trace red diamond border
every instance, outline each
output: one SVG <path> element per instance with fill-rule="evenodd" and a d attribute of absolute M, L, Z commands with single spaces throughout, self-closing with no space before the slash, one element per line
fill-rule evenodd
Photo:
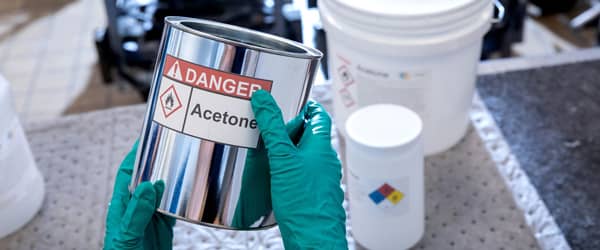
<path fill-rule="evenodd" d="M 172 85 L 166 89 L 159 97 L 161 106 L 163 113 L 165 116 L 165 118 L 167 118 L 178 110 L 183 106 L 181 101 L 175 88 L 174 89 L 174 85 Z M 171 112 L 167 114 L 167 113 L 162 102 L 162 98 L 165 94 L 169 92 L 169 89 L 173 89 L 174 94 L 178 101 L 179 106 L 171 111 Z"/>

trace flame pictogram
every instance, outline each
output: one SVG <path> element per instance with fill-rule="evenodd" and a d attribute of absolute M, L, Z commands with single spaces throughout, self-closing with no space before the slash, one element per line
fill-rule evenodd
<path fill-rule="evenodd" d="M 165 116 L 166 119 L 168 117 L 183 106 L 175 89 L 174 85 L 171 85 L 161 94 L 160 98 L 160 102 L 164 116 Z"/>

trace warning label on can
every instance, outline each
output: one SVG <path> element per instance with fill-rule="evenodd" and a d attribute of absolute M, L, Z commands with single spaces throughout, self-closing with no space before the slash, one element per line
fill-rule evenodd
<path fill-rule="evenodd" d="M 188 135 L 220 143 L 242 147 L 255 148 L 258 142 L 259 130 L 250 105 L 250 98 L 255 91 L 262 89 L 270 92 L 272 85 L 272 81 L 254 78 L 221 71 L 188 62 L 172 56 L 166 56 L 159 92 L 159 99 L 153 117 L 154 121 L 169 128 Z"/>

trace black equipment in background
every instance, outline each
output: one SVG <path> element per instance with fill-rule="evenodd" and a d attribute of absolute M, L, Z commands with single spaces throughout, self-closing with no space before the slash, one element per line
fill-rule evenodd
<path fill-rule="evenodd" d="M 103 80 L 107 83 L 113 82 L 115 72 L 134 86 L 145 99 L 149 91 L 154 62 L 158 48 L 163 27 L 163 20 L 165 16 L 186 16 L 213 20 L 249 28 L 277 35 L 301 42 L 303 33 L 301 10 L 295 8 L 291 0 L 105 0 L 106 11 L 108 23 L 107 27 L 96 31 L 95 38 Z M 499 0 L 505 7 L 505 14 L 504 19 L 494 25 L 484 38 L 481 58 L 486 59 L 495 54 L 504 57 L 510 56 L 512 44 L 520 42 L 522 37 L 527 0 Z M 305 31 L 312 29 L 312 41 L 305 41 L 323 52 L 325 57 L 321 61 L 322 72 L 327 80 L 327 52 L 325 34 L 318 20 L 308 20 L 304 21 L 313 27 L 304 27 Z M 306 0 L 306 6 L 309 10 L 316 11 L 318 0 Z"/>
<path fill-rule="evenodd" d="M 94 37 L 99 58 L 100 69 L 104 82 L 111 83 L 114 79 L 115 73 L 129 82 L 138 90 L 143 97 L 147 96 L 150 86 L 150 80 L 164 24 L 163 21 L 165 16 L 183 16 L 207 19 L 231 24 L 270 33 L 298 41 L 301 41 L 301 29 L 299 12 L 287 4 L 292 0 L 105 0 L 105 4 L 108 22 L 107 27 L 96 31 Z"/>
<path fill-rule="evenodd" d="M 527 0 L 499 0 L 505 8 L 505 14 L 503 19 L 498 23 L 494 24 L 489 32 L 484 37 L 481 58 L 484 60 L 489 58 L 493 54 L 497 54 L 501 57 L 507 57 L 511 56 L 511 48 L 514 43 L 522 42 L 523 36 L 524 21 L 526 16 L 526 10 Z"/>

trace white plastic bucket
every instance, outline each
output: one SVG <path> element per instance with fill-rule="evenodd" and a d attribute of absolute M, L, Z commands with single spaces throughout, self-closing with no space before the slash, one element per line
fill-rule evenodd
<path fill-rule="evenodd" d="M 0 114 L 2 118 L 0 121 L 0 239 L 16 231 L 22 227 L 34 217 L 42 205 L 45 191 L 43 177 L 37 168 L 31 151 L 20 122 L 13 108 L 10 87 L 8 82 L 0 75 Z"/>
<path fill-rule="evenodd" d="M 493 0 L 374 0 L 370 1 L 358 0 L 324 0 L 319 2 L 321 17 L 327 35 L 328 61 L 333 84 L 335 121 L 343 136 L 346 136 L 345 123 L 348 115 L 360 107 L 381 103 L 392 103 L 407 107 L 418 113 L 424 122 L 424 134 L 425 154 L 429 155 L 444 151 L 452 146 L 462 138 L 468 127 L 468 114 L 475 86 L 476 71 L 479 59 L 483 36 L 490 28 L 493 16 Z"/>

